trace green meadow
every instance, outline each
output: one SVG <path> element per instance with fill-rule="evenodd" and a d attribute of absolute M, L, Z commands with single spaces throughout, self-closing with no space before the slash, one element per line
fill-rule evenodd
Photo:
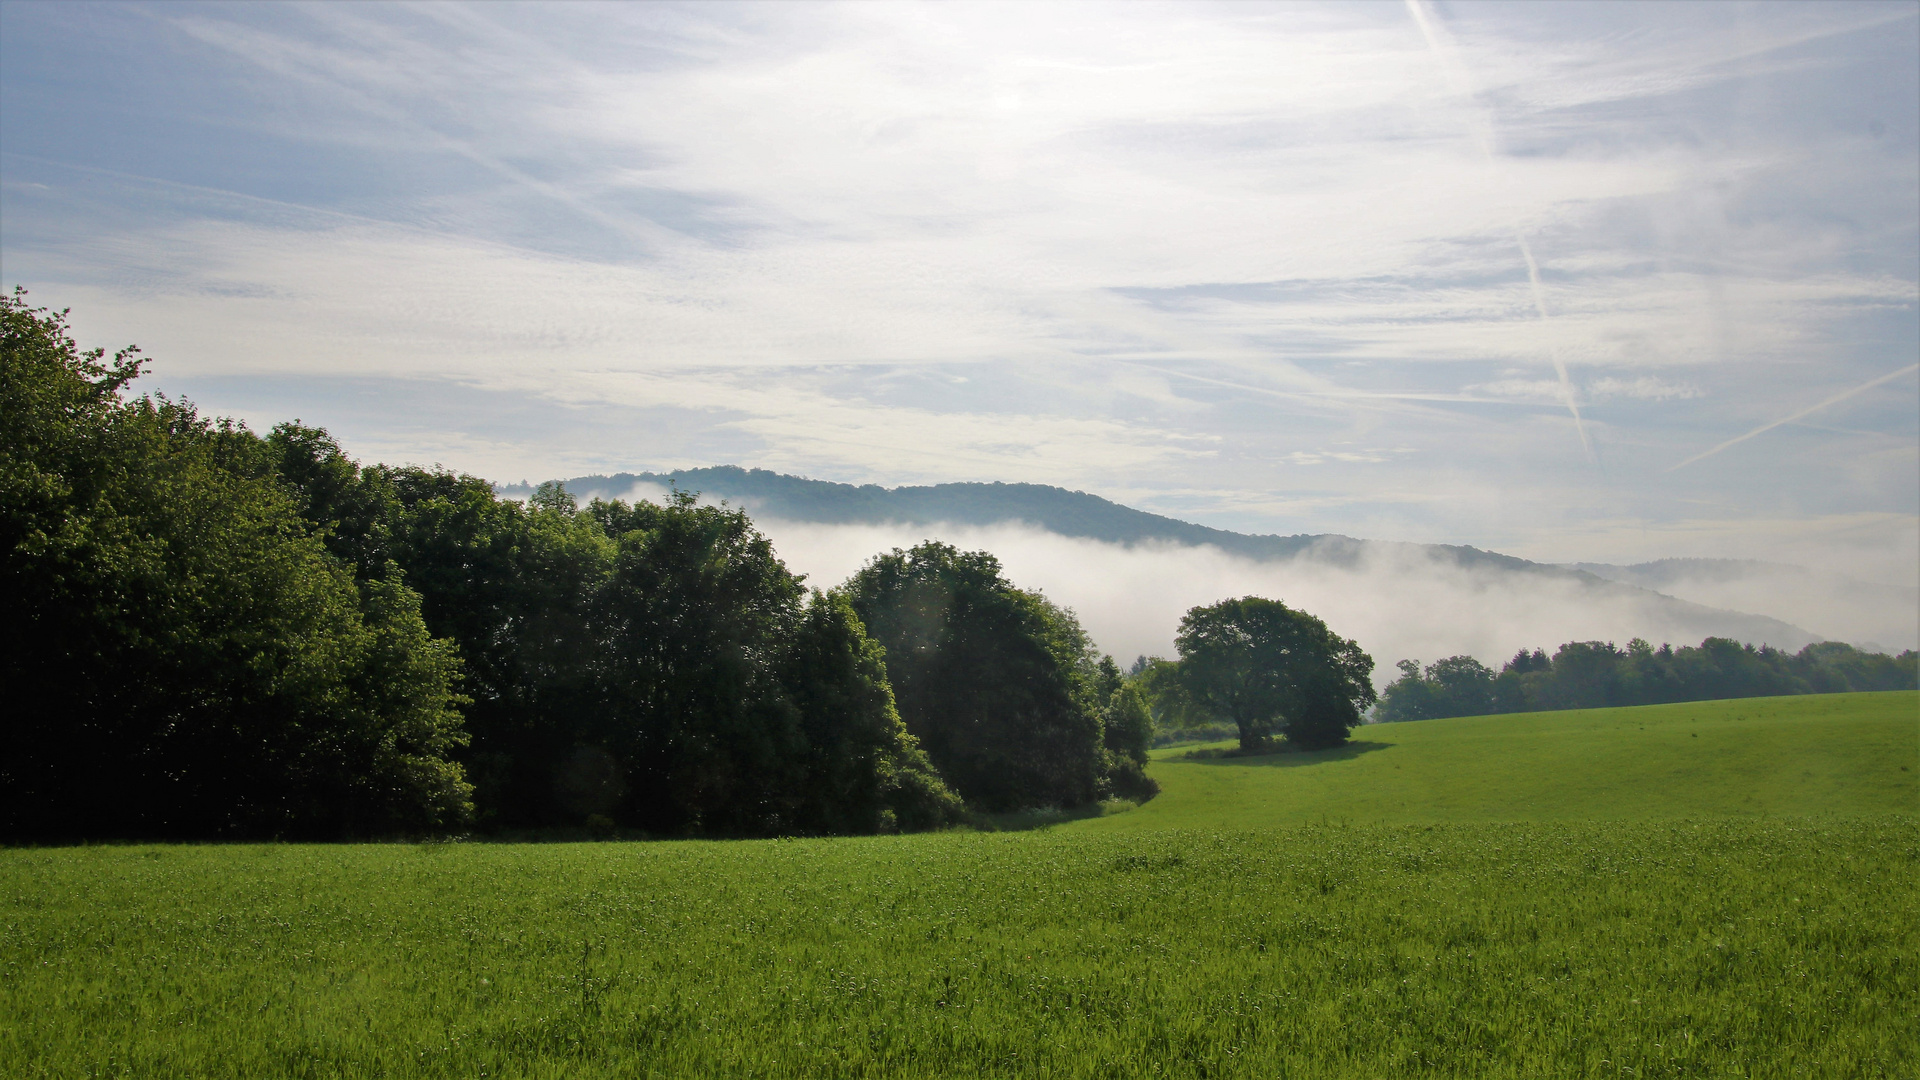
<path fill-rule="evenodd" d="M 10 1076 L 408 1077 L 791 1076 L 1246 1077 L 1911 1077 L 1920 1065 L 1920 806 L 1920 694 L 1771 699 L 1385 725 L 1357 730 L 1358 746 L 1324 755 L 1191 759 L 1188 747 L 1162 751 L 1152 770 L 1165 792 L 1145 806 L 1031 830 L 823 840 L 634 843 L 99 846 L 0 850 L 0 1071 Z"/>
<path fill-rule="evenodd" d="M 1362 726 L 1347 747 L 1321 753 L 1190 760 L 1194 748 L 1160 749 L 1154 774 L 1166 793 L 1133 813 L 1086 824 L 1115 829 L 1238 828 L 1313 822 L 1399 823 L 1914 814 L 1920 808 L 1920 696 L 1910 691 L 1740 699 L 1624 708 L 1531 713 Z M 1203 755 L 1230 744 L 1201 748 Z"/>

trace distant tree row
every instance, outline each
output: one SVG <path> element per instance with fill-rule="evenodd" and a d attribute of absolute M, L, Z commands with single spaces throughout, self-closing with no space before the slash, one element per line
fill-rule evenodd
<path fill-rule="evenodd" d="M 1065 610 L 1008 582 L 993 557 L 934 543 L 881 555 L 839 590 L 807 590 L 742 512 L 678 494 L 664 506 L 596 501 L 582 509 L 555 484 L 523 503 L 498 498 L 487 481 L 446 471 L 355 464 L 323 430 L 285 423 L 263 437 L 159 396 L 124 398 L 140 359 L 78 350 L 63 319 L 13 296 L 0 306 L 0 668 L 11 693 L 8 753 L 0 761 L 0 836 L 39 839 L 154 836 L 340 836 L 453 829 L 618 828 L 672 834 L 850 833 L 943 827 L 974 811 L 1077 805 L 1110 795 L 1148 797 L 1149 705 Z"/>
<path fill-rule="evenodd" d="M 1775 695 L 1915 689 L 1920 686 L 1920 658 L 1912 649 L 1895 656 L 1864 652 L 1840 642 L 1812 643 L 1795 654 L 1711 636 L 1696 647 L 1653 646 L 1637 637 L 1622 650 L 1609 642 L 1575 642 L 1562 645 L 1551 658 L 1542 650 L 1520 651 L 1497 672 L 1469 656 L 1453 656 L 1422 667 L 1415 660 L 1400 660 L 1401 677 L 1383 690 L 1374 719 L 1388 722 L 1516 712 L 1621 706 Z"/>

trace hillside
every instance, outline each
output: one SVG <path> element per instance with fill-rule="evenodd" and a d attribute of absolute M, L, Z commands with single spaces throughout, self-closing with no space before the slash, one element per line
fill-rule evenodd
<path fill-rule="evenodd" d="M 892 523 L 972 527 L 1020 523 L 1057 535 L 1130 547 L 1146 544 L 1208 547 L 1257 563 L 1296 563 L 1356 570 L 1371 557 L 1468 572 L 1485 584 L 1517 585 L 1519 594 L 1549 582 L 1564 594 L 1569 590 L 1595 603 L 1632 605 L 1643 612 L 1645 633 L 1652 636 L 1656 625 L 1678 642 L 1719 636 L 1796 651 L 1824 636 L 1782 619 L 1679 599 L 1635 582 L 1616 580 L 1578 568 L 1543 564 L 1469 546 L 1417 544 L 1360 539 L 1337 534 L 1251 535 L 1208 527 L 1127 507 L 1092 494 L 1039 484 L 961 483 L 889 488 L 814 480 L 761 470 L 725 466 L 664 473 L 648 472 L 585 476 L 564 481 L 576 498 L 628 498 L 637 489 L 676 487 L 743 507 L 758 518 L 830 525 L 874 525 Z M 503 496 L 524 497 L 532 488 L 523 484 L 499 487 Z"/>
<path fill-rule="evenodd" d="M 0 1054 L 21 1076 L 763 1077 L 1221 1077 L 1910 1076 L 1917 1006 L 1915 693 L 1435 721 L 1363 729 L 1361 746 L 1337 755 L 1155 764 L 1167 791 L 1140 809 L 1033 831 L 734 842 L 108 845 L 0 849 L 7 931 L 0 935 Z"/>
<path fill-rule="evenodd" d="M 1604 579 L 1651 590 L 1711 607 L 1748 610 L 1763 604 L 1771 614 L 1796 624 L 1812 627 L 1837 635 L 1844 626 L 1852 643 L 1871 652 L 1893 652 L 1920 646 L 1920 588 L 1879 581 L 1864 581 L 1832 570 L 1747 559 L 1674 558 L 1629 565 L 1582 563 L 1567 564 L 1569 569 L 1580 570 Z"/>
<path fill-rule="evenodd" d="M 1353 745 L 1324 753 L 1188 760 L 1182 747 L 1158 751 L 1150 773 L 1163 784 L 1164 794 L 1132 812 L 1074 823 L 1076 829 L 1135 831 L 1180 828 L 1255 828 L 1330 822 L 1395 824 L 1437 822 L 1528 821 L 1909 814 L 1920 811 L 1920 694 L 1909 691 L 1735 700 L 1426 721 L 1358 727 Z"/>

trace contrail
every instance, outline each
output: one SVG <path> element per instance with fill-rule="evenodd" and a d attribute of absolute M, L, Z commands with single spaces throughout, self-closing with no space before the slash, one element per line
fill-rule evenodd
<path fill-rule="evenodd" d="M 1426 8 L 1425 0 L 1405 0 L 1406 7 L 1455 90 L 1471 101 L 1475 96 L 1470 76 Z M 1558 378 L 1563 399 L 1574 421 L 1584 451 L 1590 463 L 1596 460 L 1564 361 L 1549 345 L 1549 355 Z M 1526 264 L 1532 297 L 1538 317 L 1544 323 L 1550 321 L 1537 261 L 1524 234 L 1516 228 L 1515 238 Z M 1496 161 L 1492 143 L 1491 124 L 1476 123 L 1472 125 L 1472 137 L 1490 164 Z"/>
<path fill-rule="evenodd" d="M 1590 462 L 1595 460 L 1594 451 L 1584 427 L 1584 423 L 1572 388 L 1566 366 L 1558 351 L 1549 342 L 1548 351 L 1558 378 L 1563 398 L 1574 420 L 1583 449 Z M 1539 318 L 1544 322 L 1549 318 L 1537 263 L 1525 235 L 1517 231 L 1515 237 L 1527 265 L 1530 287 Z M 1418 0 L 1408 0 L 1412 4 Z"/>
<path fill-rule="evenodd" d="M 1773 429 L 1792 422 L 1877 386 L 1920 370 L 1920 362 L 1881 376 L 1831 397 L 1805 409 L 1769 423 L 1726 441 L 1668 468 L 1666 472 L 1672 472 Z"/>

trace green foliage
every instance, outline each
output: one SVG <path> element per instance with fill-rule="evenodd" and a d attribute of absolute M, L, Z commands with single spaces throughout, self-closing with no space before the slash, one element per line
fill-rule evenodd
<path fill-rule="evenodd" d="M 965 552 L 931 540 L 912 549 L 877 556 L 848 583 L 849 598 L 871 634 L 885 647 L 887 667 L 903 718 L 945 780 L 974 807 L 995 813 L 1037 806 L 1079 806 L 1100 798 L 1108 767 L 1095 673 L 1085 634 L 1071 616 L 1035 594 L 1016 589 L 1002 577 L 998 561 L 985 552 Z"/>
<path fill-rule="evenodd" d="M 1383 691 L 1376 719 L 1385 722 L 1517 712 L 1796 694 L 1875 691 L 1920 688 L 1920 656 L 1909 650 L 1897 656 L 1863 652 L 1841 642 L 1815 643 L 1794 654 L 1713 637 L 1694 647 L 1653 646 L 1637 637 L 1624 650 L 1603 642 L 1568 642 L 1550 658 L 1541 650 L 1521 651 L 1497 674 L 1470 657 L 1452 657 L 1420 670 L 1417 661 L 1399 661 L 1402 676 Z"/>
<path fill-rule="evenodd" d="M 1156 744 L 1196 738 L 1216 738 L 1238 733 L 1233 724 L 1216 717 L 1193 700 L 1183 679 L 1179 661 L 1143 656 L 1137 658 L 1127 677 L 1128 682 L 1141 694 L 1148 705 Z"/>
<path fill-rule="evenodd" d="M 1360 719 L 1360 710 L 1374 703 L 1374 693 L 1369 678 L 1374 663 L 1355 642 L 1335 636 L 1321 620 L 1277 601 L 1248 597 L 1190 609 L 1183 618 L 1175 641 L 1181 655 L 1179 672 L 1190 699 L 1202 708 L 1235 724 L 1243 754 L 1261 750 L 1277 725 L 1292 745 L 1308 750 L 1340 745 Z"/>
<path fill-rule="evenodd" d="M 700 505 L 686 492 L 662 506 L 596 501 L 582 510 L 560 484 L 542 484 L 523 505 L 497 498 L 487 481 L 440 471 L 355 466 L 325 433 L 285 424 L 269 437 L 278 471 L 291 479 L 309 517 L 363 577 L 391 558 L 423 596 L 427 624 L 457 642 L 468 662 L 470 757 L 483 826 L 492 829 L 579 827 L 735 835 L 878 831 L 939 827 L 959 820 L 961 806 L 899 723 L 881 655 L 842 599 L 808 596 L 742 511 Z"/>
<path fill-rule="evenodd" d="M 1484 715 L 1496 710 L 1498 697 L 1496 691 L 1497 674 L 1469 656 L 1453 656 L 1427 666 L 1423 674 L 1417 661 L 1403 660 L 1395 664 L 1403 676 L 1383 690 L 1375 717 L 1381 722 L 1456 716 Z"/>
<path fill-rule="evenodd" d="M 1154 735 L 1152 714 L 1146 695 L 1136 682 L 1118 680 L 1116 671 L 1115 684 L 1107 697 L 1103 713 L 1105 745 L 1110 760 L 1109 775 L 1114 794 L 1124 798 L 1139 800 L 1152 797 L 1160 788 L 1145 772 Z M 1111 666 L 1110 658 L 1104 662 Z"/>
<path fill-rule="evenodd" d="M 360 585 L 315 535 L 247 430 L 201 419 L 190 405 L 153 397 L 124 402 L 120 392 L 139 372 L 135 356 L 78 351 L 60 315 L 29 307 L 19 296 L 0 299 L 0 667 L 10 694 L 14 741 L 0 768 L 0 834 L 17 837 L 332 835 L 443 828 L 465 820 L 470 790 L 450 756 L 464 741 L 456 708 L 457 657 L 425 632 L 415 597 L 391 570 Z"/>
<path fill-rule="evenodd" d="M 817 832 L 857 833 L 928 830 L 958 823 L 966 812 L 961 800 L 945 785 L 899 716 L 886 674 L 883 649 L 868 637 L 846 594 L 813 592 L 797 629 L 785 679 L 805 732 L 808 758 L 802 789 L 808 802 L 793 811 L 795 819 Z"/>

